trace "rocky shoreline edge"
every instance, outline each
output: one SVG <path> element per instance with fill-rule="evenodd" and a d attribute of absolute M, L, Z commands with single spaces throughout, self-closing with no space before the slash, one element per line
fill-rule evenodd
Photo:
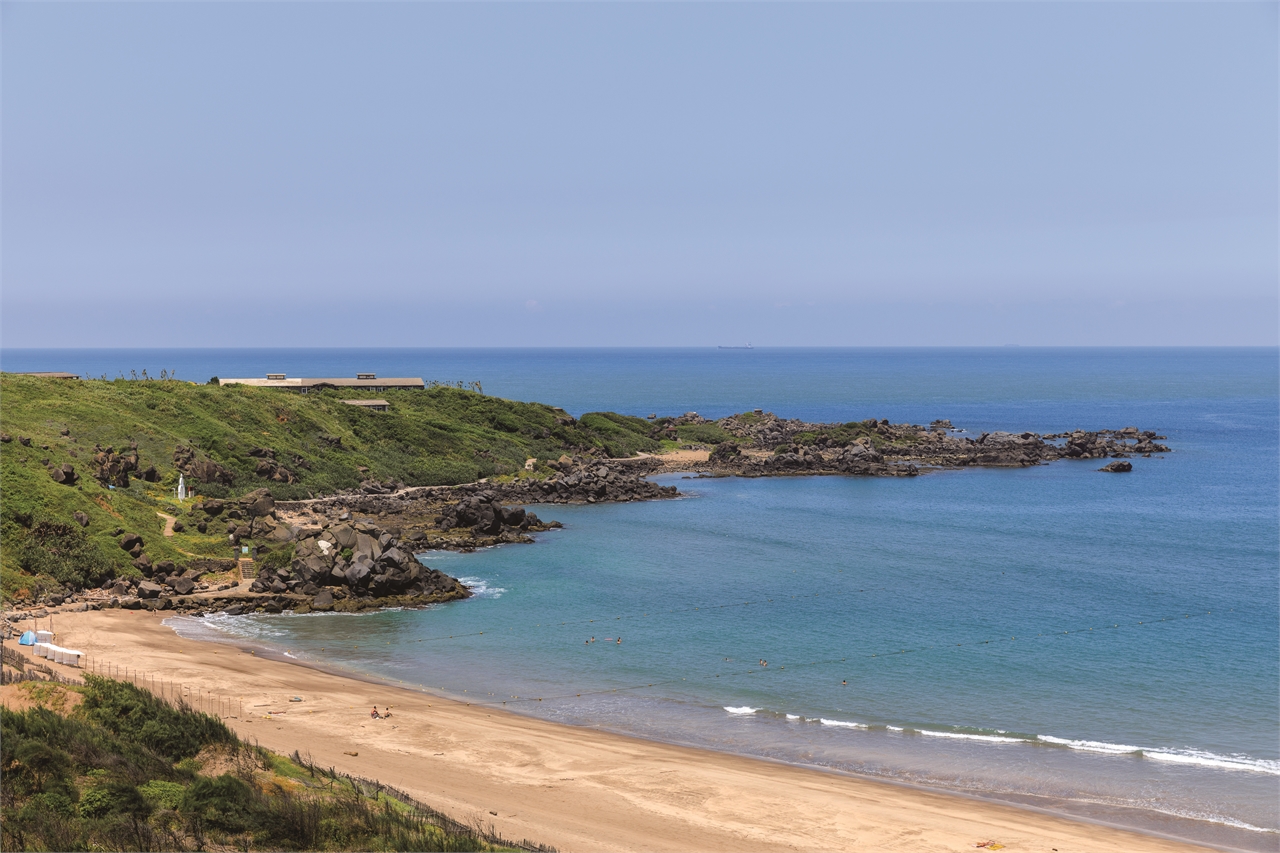
<path fill-rule="evenodd" d="M 402 483 L 365 481 L 357 490 L 309 500 L 276 501 L 265 487 L 236 499 L 196 501 L 182 521 L 205 533 L 223 524 L 230 546 L 251 542 L 252 562 L 199 557 L 180 567 L 169 561 L 150 562 L 142 536 L 118 530 L 120 546 L 131 554 L 142 578 L 110 580 L 102 588 L 52 596 L 36 608 L 5 612 L 0 633 L 12 637 L 21 621 L 44 618 L 51 612 L 111 608 L 159 610 L 195 616 L 211 613 L 351 612 L 398 607 L 424 607 L 471 596 L 463 583 L 422 563 L 416 555 L 436 550 L 468 551 L 497 545 L 534 542 L 531 534 L 561 527 L 525 509 L 530 504 L 589 504 L 677 498 L 678 490 L 645 479 L 654 474 L 684 472 L 710 476 L 915 476 L 933 470 L 972 467 L 1026 467 L 1063 459 L 1112 460 L 1098 470 L 1121 473 L 1132 469 L 1129 457 L 1170 453 L 1162 435 L 1132 427 L 1051 434 L 994 432 L 971 437 L 942 419 L 927 426 L 870 421 L 841 424 L 815 424 L 757 411 L 709 422 L 692 413 L 659 422 L 658 429 L 711 425 L 730 437 L 710 445 L 688 444 L 683 452 L 618 459 L 563 455 L 555 461 L 528 462 L 529 476 L 452 486 L 405 487 Z"/>

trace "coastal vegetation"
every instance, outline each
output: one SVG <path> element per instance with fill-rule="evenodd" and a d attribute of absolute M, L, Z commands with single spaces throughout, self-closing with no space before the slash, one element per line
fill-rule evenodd
<path fill-rule="evenodd" d="M 320 768 L 300 757 L 288 758 L 242 741 L 217 718 L 182 706 L 176 707 L 131 684 L 86 674 L 84 686 L 28 681 L 5 689 L 20 694 L 25 710 L 0 709 L 0 765 L 5 779 L 0 800 L 0 832 L 5 850 L 396 850 L 435 851 L 513 849 L 476 830 L 462 827 L 424 808 Z"/>
<path fill-rule="evenodd" d="M 340 391 L 324 391 L 305 395 L 248 386 L 197 385 L 173 380 L 78 381 L 0 373 L 0 490 L 0 564 L 5 598 L 38 596 L 40 591 L 96 585 L 111 577 L 139 575 L 121 534 L 137 534 L 151 561 L 186 561 L 193 557 L 228 556 L 223 531 L 200 531 L 180 520 L 186 509 L 174 498 L 180 475 L 191 492 L 206 498 L 236 497 L 266 486 L 278 500 L 334 494 L 371 480 L 409 485 L 449 485 L 489 478 L 548 475 L 547 462 L 566 454 L 625 456 L 677 446 L 648 420 L 596 412 L 577 419 L 550 405 L 507 401 L 464 388 L 437 385 L 422 391 L 386 391 L 387 412 L 343 404 Z M 166 536 L 162 513 L 179 519 Z M 540 460 L 533 472 L 524 470 L 529 458 Z"/>
<path fill-rule="evenodd" d="M 0 588 L 6 601 L 62 603 L 64 594 L 127 580 L 113 595 L 168 599 L 165 588 L 186 596 L 204 574 L 219 588 L 235 579 L 215 577 L 237 567 L 229 558 L 248 545 L 267 573 L 256 590 L 316 595 L 324 584 L 354 585 L 360 594 L 388 586 L 372 582 L 393 568 L 391 588 L 414 587 L 415 553 L 431 548 L 463 550 L 522 540 L 544 525 L 517 507 L 538 503 L 647 500 L 676 494 L 643 478 L 676 465 L 726 476 L 790 476 L 799 475 L 914 476 L 928 468 L 1035 465 L 1058 459 L 1106 459 L 1168 452 L 1156 433 L 1135 428 L 1044 435 L 996 432 L 969 438 L 941 420 L 926 426 L 873 420 L 828 424 L 788 420 L 758 409 L 710 421 L 691 411 L 677 417 L 637 417 L 602 411 L 575 417 L 554 406 L 486 397 L 479 388 L 432 384 L 423 390 L 385 390 L 385 411 L 348 404 L 333 388 L 304 394 L 246 385 L 196 385 L 169 379 L 85 381 L 0 373 L 0 490 Z M 364 549 L 368 574 L 354 568 L 354 541 L 326 542 L 320 553 L 298 553 L 299 521 L 315 533 L 340 522 L 348 509 L 362 514 L 380 540 Z M 636 459 L 677 448 L 706 452 L 682 460 Z M 409 499 L 403 487 L 459 486 Z M 272 510 L 278 500 L 306 517 L 284 520 Z M 1100 470 L 1130 472 L 1131 464 L 1117 460 Z M 179 481 L 199 499 L 179 500 Z M 341 527 L 344 536 L 375 533 Z M 463 485 L 485 480 L 482 490 Z M 157 582 L 143 591 L 143 577 Z"/>

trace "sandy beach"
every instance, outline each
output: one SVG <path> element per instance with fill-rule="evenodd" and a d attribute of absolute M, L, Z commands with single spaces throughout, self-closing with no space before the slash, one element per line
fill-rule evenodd
<path fill-rule="evenodd" d="M 992 840 L 1010 851 L 1080 852 L 1203 850 L 1207 848 L 993 802 L 552 723 L 265 658 L 231 645 L 183 639 L 162 623 L 163 615 L 144 611 L 106 610 L 56 614 L 57 642 L 90 654 L 89 666 L 124 666 L 168 692 L 176 682 L 190 695 L 208 694 L 238 734 L 279 752 L 309 754 L 319 764 L 392 784 L 462 821 L 480 821 L 508 837 L 532 839 L 568 851 L 647 851 L 834 850 L 962 851 Z M 392 709 L 390 719 L 370 719 L 373 706 Z"/>

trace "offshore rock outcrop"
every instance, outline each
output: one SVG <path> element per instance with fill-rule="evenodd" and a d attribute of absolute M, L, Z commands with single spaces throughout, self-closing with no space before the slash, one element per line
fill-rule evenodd
<path fill-rule="evenodd" d="M 1116 430 L 1076 431 L 1054 434 L 990 432 L 972 438 L 953 428 L 949 420 L 934 420 L 928 427 L 912 424 L 892 424 L 887 420 L 829 424 L 810 423 L 794 419 L 786 420 L 758 410 L 711 422 L 735 438 L 716 445 L 705 462 L 691 461 L 664 464 L 664 470 L 707 470 L 720 475 L 763 476 L 815 474 L 846 474 L 870 476 L 913 476 L 931 468 L 985 467 L 1025 467 L 1062 459 L 1106 459 L 1171 452 L 1157 433 L 1130 427 Z"/>

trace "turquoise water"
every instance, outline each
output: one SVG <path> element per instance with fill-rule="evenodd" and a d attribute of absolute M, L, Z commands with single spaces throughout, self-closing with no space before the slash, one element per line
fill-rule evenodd
<path fill-rule="evenodd" d="M 1277 350 L 1000 350 L 385 351 L 149 353 L 3 353 L 4 369 L 90 369 L 91 360 L 117 358 L 122 369 L 190 364 L 193 374 L 355 373 L 481 380 L 487 393 L 552 402 L 575 412 L 605 408 L 638 414 L 698 411 L 709 418 L 760 406 L 786 416 L 832 421 L 874 416 L 920 422 L 943 416 L 971 432 L 1138 426 L 1167 434 L 1172 455 L 1135 461 L 1132 475 L 1100 475 L 1096 462 L 1062 462 L 1031 469 L 943 472 L 909 480 L 814 478 L 751 480 L 669 478 L 688 498 L 649 504 L 538 509 L 566 525 L 533 545 L 421 557 L 432 566 L 477 583 L 476 598 L 426 611 L 350 616 L 217 617 L 204 626 L 313 659 L 556 720 L 985 794 L 1233 846 L 1271 850 L 1280 846 L 1280 667 L 1278 663 L 1280 374 Z"/>

